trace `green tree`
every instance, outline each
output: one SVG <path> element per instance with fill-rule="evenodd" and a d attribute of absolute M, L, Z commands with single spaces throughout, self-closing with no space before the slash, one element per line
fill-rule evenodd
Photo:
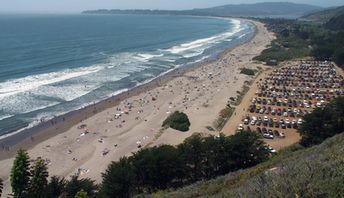
<path fill-rule="evenodd" d="M 0 196 L 1 198 L 3 187 L 3 181 L 0 177 Z"/>
<path fill-rule="evenodd" d="M 228 154 L 227 155 L 228 152 L 225 147 L 225 144 L 228 139 L 229 138 L 225 137 L 223 134 L 219 134 L 221 135 L 216 137 L 214 136 L 205 137 L 204 140 L 202 148 L 203 157 L 202 161 L 204 162 L 202 163 L 204 178 L 209 179 L 216 177 L 216 176 L 228 173 L 229 171 L 226 165 L 227 161 L 226 161 Z"/>
<path fill-rule="evenodd" d="M 66 180 L 64 178 L 60 178 L 56 176 L 52 176 L 49 183 L 48 184 L 46 189 L 47 195 L 47 197 L 52 198 L 57 198 L 61 195 L 63 194 L 66 183 Z"/>
<path fill-rule="evenodd" d="M 10 180 L 14 197 L 22 198 L 23 197 L 27 197 L 28 190 L 29 186 L 30 176 L 30 164 L 29 160 L 30 160 L 29 156 L 26 151 L 22 150 L 19 150 L 13 163 L 12 170 L 11 168 Z"/>
<path fill-rule="evenodd" d="M 135 175 L 133 169 L 132 162 L 133 161 L 126 157 L 122 157 L 118 162 L 112 162 L 108 167 L 105 173 L 102 174 L 103 179 L 101 192 L 105 197 L 109 197 L 128 198 L 132 196 L 134 190 L 135 184 Z"/>
<path fill-rule="evenodd" d="M 87 192 L 85 192 L 82 188 L 75 196 L 75 198 L 89 198 L 87 194 Z"/>
<path fill-rule="evenodd" d="M 182 169 L 183 164 L 181 161 L 176 148 L 172 146 L 168 145 L 163 145 L 141 150 L 133 156 L 134 158 L 133 163 L 139 184 L 139 185 L 144 187 L 146 191 L 152 192 L 158 189 L 166 189 L 166 188 L 178 186 L 182 174 L 183 168 Z"/>
<path fill-rule="evenodd" d="M 268 159 L 269 153 L 264 142 L 263 142 L 258 134 L 245 131 L 243 131 L 229 137 L 229 139 L 226 143 L 226 150 L 228 153 L 227 163 L 230 168 L 230 171 L 234 171 L 240 169 L 251 167 Z"/>
<path fill-rule="evenodd" d="M 190 122 L 187 115 L 185 113 L 177 111 L 176 111 L 168 117 L 163 123 L 162 126 L 165 127 L 170 127 L 176 130 L 182 131 L 183 132 L 188 131 L 190 126 Z"/>
<path fill-rule="evenodd" d="M 344 47 L 340 47 L 342 48 L 337 49 L 334 54 L 334 61 L 339 67 L 344 68 Z"/>
<path fill-rule="evenodd" d="M 201 135 L 202 134 L 195 134 L 185 140 L 182 144 L 178 145 L 177 149 L 178 147 L 179 154 L 186 166 L 185 171 L 188 178 L 188 182 L 194 182 L 199 180 L 203 178 L 203 164 L 202 166 L 203 160 L 203 139 Z"/>
<path fill-rule="evenodd" d="M 45 161 L 41 159 L 37 159 L 34 164 L 31 171 L 31 178 L 29 188 L 29 197 L 36 198 L 41 198 L 46 197 L 46 190 L 48 182 L 48 176 L 49 176 L 47 168 Z"/>
<path fill-rule="evenodd" d="M 323 108 L 319 108 L 315 109 L 312 113 L 305 116 L 304 121 L 302 125 L 299 130 L 302 138 L 300 143 L 304 146 L 311 146 L 317 144 L 319 144 L 326 139 L 344 131 L 344 97 L 340 97 L 335 99 Z"/>
<path fill-rule="evenodd" d="M 69 181 L 67 181 L 65 188 L 65 192 L 67 193 L 68 197 L 74 197 L 79 191 L 83 189 L 87 194 L 88 196 L 93 197 L 96 195 L 96 190 L 97 192 L 98 187 L 95 183 L 94 180 L 92 180 L 88 178 L 79 179 L 77 175 L 73 175 Z"/>

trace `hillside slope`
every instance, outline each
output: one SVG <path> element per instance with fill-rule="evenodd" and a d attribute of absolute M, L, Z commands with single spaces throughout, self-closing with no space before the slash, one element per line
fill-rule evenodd
<path fill-rule="evenodd" d="M 313 12 L 309 14 L 302 17 L 301 18 L 301 19 L 306 20 L 314 21 L 318 22 L 325 23 L 331 19 L 331 18 L 344 14 L 344 6 L 340 6 L 340 7 L 331 8 L 319 11 Z"/>
<path fill-rule="evenodd" d="M 285 16 L 294 17 L 301 16 L 306 13 L 321 9 L 320 7 L 304 4 L 299 4 L 283 2 L 267 2 L 265 3 L 248 4 L 230 5 L 220 6 L 211 8 L 203 9 L 196 9 L 192 11 L 210 15 L 214 14 L 220 16 L 278 16 Z"/>
<path fill-rule="evenodd" d="M 271 160 L 267 162 L 246 170 L 238 171 L 210 181 L 200 182 L 194 185 L 183 188 L 174 192 L 160 192 L 153 195 L 141 196 L 144 197 L 182 197 L 186 198 L 190 197 L 252 197 L 256 197 L 344 197 L 344 134 L 342 133 L 327 140 L 323 143 L 317 146 L 312 147 L 308 149 L 303 149 L 298 146 L 295 146 L 281 152 Z"/>
<path fill-rule="evenodd" d="M 334 30 L 344 30 L 344 10 L 343 8 L 343 13 L 332 18 L 324 25 L 329 29 Z"/>
<path fill-rule="evenodd" d="M 110 10 L 106 9 L 84 11 L 83 14 L 152 14 L 185 15 L 208 16 L 219 16 L 223 17 L 228 16 L 244 16 L 267 17 L 281 17 L 296 18 L 306 14 L 313 11 L 320 10 L 321 8 L 316 6 L 304 4 L 300 4 L 281 2 L 271 2 L 267 3 L 246 4 L 232 5 L 228 5 L 202 9 L 185 10 L 181 11 L 171 10 L 124 10 L 114 9 Z"/>

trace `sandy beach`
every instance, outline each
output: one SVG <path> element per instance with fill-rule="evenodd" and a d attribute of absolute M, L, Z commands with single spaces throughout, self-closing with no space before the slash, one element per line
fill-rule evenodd
<path fill-rule="evenodd" d="M 205 127 L 212 126 L 219 113 L 225 106 L 230 97 L 236 97 L 246 81 L 250 81 L 254 78 L 239 73 L 241 68 L 265 67 L 251 60 L 268 46 L 275 36 L 267 30 L 262 23 L 253 22 L 257 28 L 257 33 L 250 41 L 224 53 L 215 61 L 196 66 L 189 69 L 175 71 L 170 74 L 147 85 L 128 93 L 124 93 L 114 99 L 110 99 L 75 113 L 58 118 L 60 123 L 50 122 L 42 132 L 34 135 L 18 145 L 11 147 L 9 151 L 0 151 L 0 177 L 4 179 L 4 194 L 10 193 L 9 184 L 9 175 L 13 160 L 13 153 L 19 148 L 26 148 L 32 160 L 38 157 L 48 160 L 49 174 L 65 177 L 78 173 L 83 177 L 88 177 L 100 182 L 102 172 L 107 168 L 108 164 L 136 151 L 141 147 L 163 144 L 178 144 L 191 135 L 196 132 L 212 134 L 216 135 L 218 132 L 210 131 Z M 161 124 L 168 115 L 177 110 L 185 112 L 189 117 L 191 124 L 190 131 L 184 133 L 169 129 L 161 131 Z M 225 134 L 231 134 L 227 129 Z"/>

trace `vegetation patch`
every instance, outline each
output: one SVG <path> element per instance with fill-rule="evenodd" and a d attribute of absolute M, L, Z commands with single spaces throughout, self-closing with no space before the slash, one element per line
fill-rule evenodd
<path fill-rule="evenodd" d="M 242 68 L 240 73 L 243 74 L 251 76 L 254 76 L 256 72 L 257 71 L 252 69 L 246 68 Z"/>
<path fill-rule="evenodd" d="M 221 131 L 222 129 L 225 125 L 229 119 L 232 115 L 235 110 L 235 108 L 230 106 L 231 105 L 227 105 L 226 108 L 222 109 L 219 114 L 218 118 L 215 120 L 213 124 L 216 129 L 216 130 Z"/>
<path fill-rule="evenodd" d="M 241 92 L 238 92 L 239 95 L 238 95 L 236 100 L 231 102 L 231 104 L 236 106 L 240 104 L 246 93 L 249 91 L 250 87 L 248 85 L 244 85 Z"/>
<path fill-rule="evenodd" d="M 129 157 L 123 157 L 117 162 L 112 162 L 104 174 L 100 192 L 105 197 L 114 197 L 113 194 L 124 198 L 143 193 L 141 196 L 161 190 L 166 190 L 194 183 L 198 181 L 212 179 L 220 175 L 236 170 L 253 166 L 268 159 L 270 155 L 266 148 L 265 144 L 260 138 L 260 136 L 254 133 L 244 131 L 231 136 L 227 136 L 221 135 L 217 137 L 213 136 L 204 136 L 200 134 L 195 134 L 188 138 L 181 144 L 177 146 L 164 145 L 143 149 L 135 153 Z M 212 189 L 208 188 L 211 192 L 217 192 L 216 188 Z"/>
<path fill-rule="evenodd" d="M 319 108 L 315 109 L 312 113 L 305 116 L 304 121 L 300 129 L 300 133 L 302 137 L 301 144 L 305 146 L 311 146 L 316 144 L 320 144 L 322 142 L 326 139 L 344 131 L 344 97 L 335 98 L 331 103 L 327 104 L 324 108 Z"/>
<path fill-rule="evenodd" d="M 344 150 L 341 148 L 344 143 L 344 134 L 341 134 L 327 140 L 321 144 L 310 148 L 304 148 L 299 145 L 295 145 L 280 152 L 269 160 L 249 169 L 239 170 L 217 178 L 213 180 L 199 182 L 195 184 L 177 190 L 173 192 L 166 191 L 159 194 L 160 197 L 168 197 L 172 198 L 185 197 L 252 197 L 281 197 L 343 197 L 344 193 L 344 186 L 342 181 L 344 180 Z M 153 196 L 146 197 L 154 197 L 155 193 Z"/>
<path fill-rule="evenodd" d="M 278 19 L 261 19 L 267 26 L 269 30 L 274 32 L 277 38 L 272 43 L 271 47 L 265 50 L 258 56 L 253 59 L 265 62 L 272 59 L 276 60 L 280 62 L 304 57 L 311 56 L 319 60 L 332 60 L 342 68 L 344 64 L 344 33 L 343 29 L 344 25 L 344 14 L 331 18 L 326 24 L 321 24 L 310 22 L 301 22 L 296 20 Z"/>
<path fill-rule="evenodd" d="M 182 112 L 176 111 L 173 113 L 164 121 L 162 126 L 167 128 L 167 127 L 184 132 L 189 130 L 190 125 L 191 125 L 187 115 L 184 113 Z"/>

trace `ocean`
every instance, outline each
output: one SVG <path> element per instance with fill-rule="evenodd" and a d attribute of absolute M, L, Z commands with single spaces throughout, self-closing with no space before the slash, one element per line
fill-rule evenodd
<path fill-rule="evenodd" d="M 253 25 L 247 22 L 235 19 L 227 19 L 203 17 L 180 16 L 118 15 L 83 15 L 0 15 L 0 136 L 33 126 L 44 120 L 48 120 L 58 115 L 81 108 L 96 101 L 102 100 L 145 83 L 174 69 L 187 66 L 216 58 L 222 51 L 244 42 L 254 34 L 255 29 Z"/>

